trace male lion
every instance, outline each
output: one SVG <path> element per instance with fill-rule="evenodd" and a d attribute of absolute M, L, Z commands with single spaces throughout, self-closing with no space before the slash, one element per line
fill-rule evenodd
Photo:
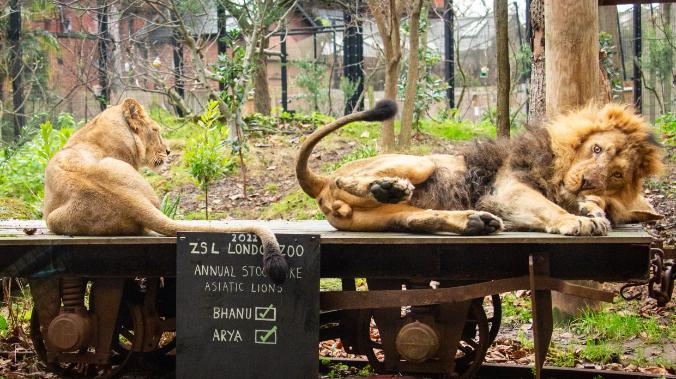
<path fill-rule="evenodd" d="M 469 235 L 494 233 L 503 229 L 540 231 L 569 235 L 606 235 L 613 223 L 648 221 L 661 218 L 640 194 L 644 177 L 657 173 L 661 169 L 660 148 L 644 119 L 618 105 L 608 105 L 600 109 L 593 106 L 555 118 L 544 127 L 531 129 L 509 141 L 476 141 L 455 155 L 418 156 L 387 154 L 348 163 L 329 176 L 321 176 L 311 171 L 307 164 L 313 148 L 326 135 L 351 122 L 361 120 L 384 120 L 396 115 L 396 104 L 384 99 L 371 110 L 343 117 L 311 134 L 301 147 L 295 171 L 301 188 L 318 202 L 319 207 L 333 226 L 341 230 L 373 231 L 450 232 Z"/>
<path fill-rule="evenodd" d="M 103 236 L 128 235 L 139 235 L 152 231 L 169 236 L 175 236 L 178 231 L 202 231 L 256 233 L 260 238 L 264 249 L 264 271 L 277 284 L 284 282 L 288 268 L 274 234 L 266 228 L 258 226 L 196 226 L 174 221 L 163 214 L 158 208 L 160 202 L 150 185 L 137 171 L 141 166 L 158 167 L 167 159 L 169 151 L 160 134 L 160 128 L 146 113 L 143 108 L 135 99 L 127 98 L 119 105 L 108 108 L 71 136 L 68 142 L 49 162 L 46 169 L 45 186 L 44 216 L 49 229 L 57 234 Z"/>

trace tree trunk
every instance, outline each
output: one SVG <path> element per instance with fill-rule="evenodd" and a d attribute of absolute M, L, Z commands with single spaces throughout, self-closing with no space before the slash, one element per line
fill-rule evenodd
<path fill-rule="evenodd" d="M 530 10 L 532 34 L 531 46 L 532 54 L 532 64 L 529 95 L 529 106 L 528 123 L 532 125 L 539 125 L 543 123 L 545 119 L 546 110 L 545 63 L 545 29 L 544 6 L 544 0 L 532 0 Z"/>
<path fill-rule="evenodd" d="M 664 112 L 672 112 L 672 91 L 673 81 L 672 79 L 673 75 L 668 75 L 666 80 L 663 81 L 663 96 Z M 672 3 L 663 3 L 662 7 L 664 26 L 668 26 L 672 25 Z M 673 49 L 667 49 L 666 59 L 667 65 L 673 69 L 674 65 L 673 58 L 674 53 Z M 674 34 L 674 30 L 669 29 L 669 37 L 672 40 L 667 43 L 673 43 Z"/>
<path fill-rule="evenodd" d="M 546 115 L 550 117 L 570 109 L 585 105 L 596 99 L 599 87 L 598 1 L 594 0 L 580 0 L 573 2 L 546 0 L 545 5 L 546 42 L 545 61 L 546 85 Z M 552 292 L 552 306 L 559 311 L 554 312 L 557 318 L 561 319 L 576 315 L 585 308 L 598 309 L 600 305 L 598 301 L 592 301 L 583 298 Z M 591 281 L 585 281 L 576 283 L 599 288 L 601 284 Z"/>
<path fill-rule="evenodd" d="M 261 43 L 261 47 L 256 58 L 256 68 L 254 74 L 254 101 L 255 111 L 268 116 L 271 112 L 271 101 L 267 76 L 267 56 L 263 50 L 268 47 L 269 39 L 266 39 Z"/>
<path fill-rule="evenodd" d="M 401 2 L 396 0 L 367 0 L 368 6 L 375 20 L 380 35 L 382 39 L 385 58 L 385 77 L 384 94 L 385 98 L 396 101 L 397 95 L 397 87 L 399 72 L 399 66 L 401 58 L 400 32 L 399 29 L 401 12 L 399 7 Z M 382 150 L 385 152 L 393 151 L 395 147 L 394 124 L 394 119 L 383 122 L 382 137 Z"/>
<path fill-rule="evenodd" d="M 10 54 L 10 62 L 9 75 L 12 82 L 13 108 L 14 115 L 13 120 L 13 127 L 14 139 L 18 140 L 25 122 L 23 85 L 21 37 L 21 10 L 22 0 L 9 0 L 9 6 L 10 10 L 7 35 Z"/>
<path fill-rule="evenodd" d="M 597 1 L 591 0 L 582 0 L 574 2 L 564 2 L 549 0 L 545 2 L 545 21 L 547 28 L 545 35 L 546 42 L 545 59 L 546 95 L 546 112 L 549 117 L 573 108 L 585 105 L 596 98 L 598 91 L 599 68 L 598 11 Z"/>
<path fill-rule="evenodd" d="M 419 32 L 421 11 L 423 2 L 422 0 L 412 0 L 409 16 L 409 43 L 408 66 L 405 91 L 403 108 L 401 114 L 401 127 L 398 140 L 398 149 L 405 149 L 410 145 L 414 107 L 416 98 L 416 88 L 418 84 L 420 63 L 419 54 L 420 37 Z"/>
<path fill-rule="evenodd" d="M 108 28 L 109 25 L 108 20 L 109 6 L 106 0 L 97 2 L 98 11 L 97 12 L 98 36 L 98 50 L 99 54 L 98 58 L 99 84 L 101 87 L 101 93 L 97 96 L 101 112 L 105 110 L 110 102 L 110 82 L 108 73 L 109 61 L 108 55 L 109 55 L 108 46 L 110 38 Z"/>
<path fill-rule="evenodd" d="M 494 5 L 496 36 L 497 64 L 498 68 L 497 87 L 497 138 L 508 139 L 510 132 L 510 112 L 509 102 L 510 90 L 510 70 L 509 57 L 508 34 L 508 5 L 506 0 L 495 0 Z"/>

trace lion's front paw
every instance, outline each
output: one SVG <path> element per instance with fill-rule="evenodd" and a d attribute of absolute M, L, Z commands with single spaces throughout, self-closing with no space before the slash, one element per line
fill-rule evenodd
<path fill-rule="evenodd" d="M 579 214 L 582 216 L 600 218 L 606 218 L 605 212 L 603 208 L 603 202 L 600 198 L 589 196 L 586 199 L 578 203 L 579 209 Z"/>
<path fill-rule="evenodd" d="M 505 227 L 502 221 L 499 217 L 487 212 L 478 211 L 468 215 L 467 219 L 467 223 L 464 230 L 460 233 L 466 235 L 481 235 L 492 234 L 500 231 Z"/>
<path fill-rule="evenodd" d="M 572 216 L 572 217 L 561 222 L 556 232 L 563 235 L 586 236 L 599 236 L 606 235 L 611 229 L 611 223 L 606 217 L 592 217 Z"/>
<path fill-rule="evenodd" d="M 385 203 L 394 204 L 409 200 L 413 193 L 414 187 L 409 180 L 395 177 L 385 177 L 372 182 L 369 187 L 370 192 L 378 202 Z"/>

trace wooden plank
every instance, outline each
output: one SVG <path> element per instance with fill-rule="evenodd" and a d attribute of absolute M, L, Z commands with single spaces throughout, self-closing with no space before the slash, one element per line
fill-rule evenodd
<path fill-rule="evenodd" d="M 405 244 L 543 244 L 617 244 L 621 243 L 640 244 L 649 244 L 653 238 L 644 231 L 640 225 L 624 225 L 617 227 L 606 236 L 600 237 L 585 236 L 579 237 L 533 232 L 506 232 L 489 236 L 463 236 L 451 234 L 422 234 L 347 232 L 336 230 L 325 221 L 254 221 L 239 220 L 235 221 L 221 221 L 211 222 L 212 225 L 236 225 L 253 222 L 259 225 L 265 226 L 278 233 L 311 234 L 320 234 L 322 244 Z M 41 220 L 0 220 L 0 245 L 69 245 L 92 244 L 100 245 L 175 244 L 175 238 L 154 234 L 143 236 L 92 237 L 86 236 L 61 236 L 52 234 Z M 197 225 L 210 224 L 203 221 L 189 221 L 188 224 Z M 24 229 L 36 229 L 33 235 L 25 234 Z"/>

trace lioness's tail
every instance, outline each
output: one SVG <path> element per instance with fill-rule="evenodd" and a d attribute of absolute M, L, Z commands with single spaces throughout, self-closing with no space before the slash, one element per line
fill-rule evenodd
<path fill-rule="evenodd" d="M 315 131 L 305 140 L 300 149 L 296 164 L 296 175 L 300 185 L 304 192 L 315 199 L 322 189 L 327 179 L 326 177 L 318 175 L 311 170 L 308 165 L 308 161 L 313 149 L 319 141 L 332 132 L 352 122 L 359 121 L 384 121 L 393 117 L 397 111 L 397 106 L 395 102 L 391 100 L 385 99 L 377 102 L 375 107 L 372 109 L 344 116 L 322 127 Z"/>
<path fill-rule="evenodd" d="M 139 209 L 147 207 L 137 205 L 145 203 L 132 202 L 132 206 L 138 213 L 139 218 L 143 223 L 146 228 L 161 234 L 169 236 L 176 236 L 178 231 L 193 231 L 210 232 L 233 233 L 250 233 L 255 234 L 260 238 L 264 252 L 263 259 L 263 266 L 265 274 L 276 284 L 280 284 L 285 281 L 288 270 L 288 266 L 281 252 L 277 239 L 272 231 L 264 227 L 250 224 L 246 225 L 221 226 L 217 225 L 198 225 L 188 224 L 173 220 L 164 215 L 160 210 L 149 204 L 148 209 Z"/>

